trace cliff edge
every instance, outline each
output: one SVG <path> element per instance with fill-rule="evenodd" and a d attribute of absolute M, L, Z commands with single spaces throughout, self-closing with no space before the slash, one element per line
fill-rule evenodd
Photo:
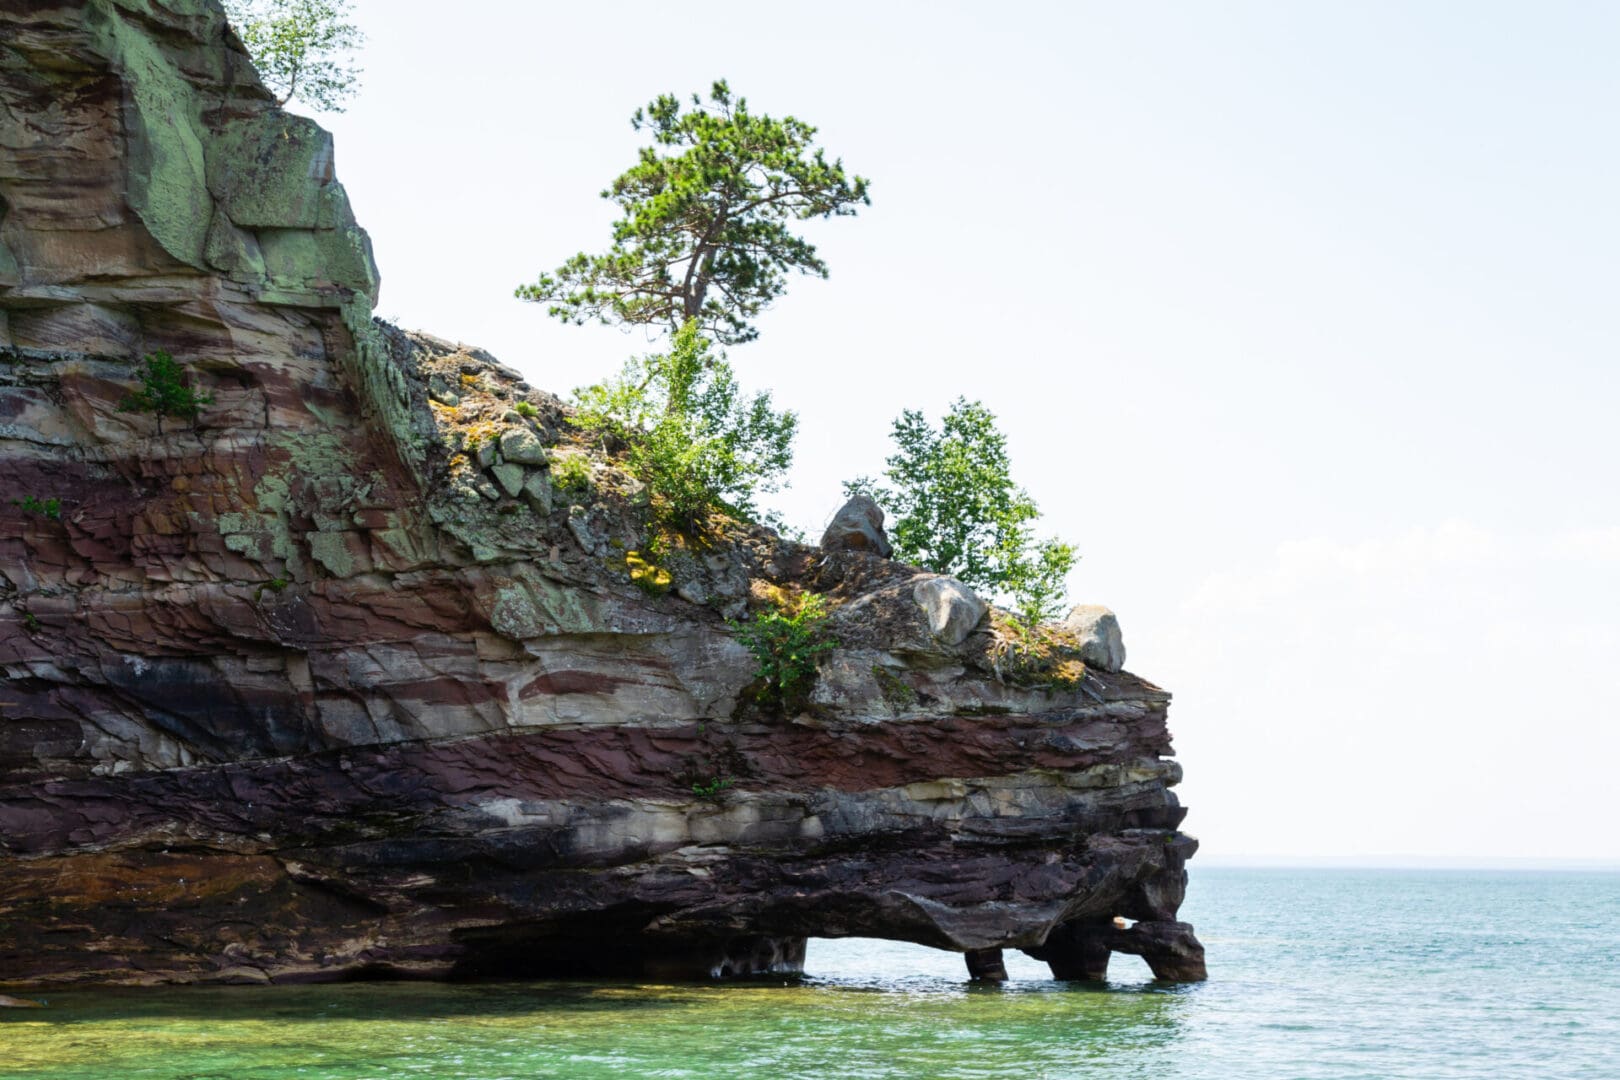
<path fill-rule="evenodd" d="M 1203 949 L 1177 916 L 1194 841 L 1181 832 L 1164 692 L 1100 655 L 1017 663 L 997 616 L 956 584 L 842 543 L 813 548 L 737 522 L 702 540 L 660 533 L 636 480 L 576 441 L 562 405 L 483 353 L 372 320 L 379 275 L 335 173 L 330 135 L 274 106 L 214 0 L 0 0 L 0 592 L 0 985 L 290 981 L 355 977 L 597 974 L 728 975 L 797 970 L 806 936 L 876 935 L 966 952 L 974 973 L 995 978 L 1002 947 L 1025 948 L 1063 977 L 1101 978 L 1112 950 L 1142 954 L 1162 979 L 1202 979 Z M 755 660 L 729 621 L 804 592 L 825 596 L 836 641 L 807 697 L 786 711 L 760 705 Z M 121 410 L 147 355 L 171 353 L 206 403 L 194 421 Z"/>

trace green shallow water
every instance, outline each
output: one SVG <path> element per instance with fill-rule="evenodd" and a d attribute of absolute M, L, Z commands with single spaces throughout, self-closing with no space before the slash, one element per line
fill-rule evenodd
<path fill-rule="evenodd" d="M 884 942 L 812 942 L 806 980 L 721 986 L 599 983 L 404 984 L 46 993 L 48 1010 L 0 1013 L 0 1078 L 255 1080 L 421 1077 L 475 1080 L 542 1077 L 1004 1078 L 1053 1077 L 1542 1077 L 1613 1080 L 1620 1075 L 1620 874 L 1196 870 L 1185 916 L 1197 924 L 1209 950 L 1212 982 L 1187 988 L 1154 985 L 1137 959 L 1116 956 L 1108 987 L 1083 987 L 1049 980 L 1042 965 L 1010 955 L 1013 982 L 1001 989 L 967 986 L 958 956 Z"/>

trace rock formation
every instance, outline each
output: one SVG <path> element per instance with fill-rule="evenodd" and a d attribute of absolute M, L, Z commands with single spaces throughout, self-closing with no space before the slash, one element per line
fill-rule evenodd
<path fill-rule="evenodd" d="M 1044 652 L 1029 649 L 967 588 L 860 550 L 820 551 L 735 522 L 698 541 L 660 529 L 639 483 L 575 440 L 561 405 L 482 353 L 373 321 L 378 278 L 319 126 L 276 109 L 213 0 L 0 0 L 0 532 L 0 984 L 292 981 L 389 975 L 740 974 L 798 969 L 807 936 L 876 935 L 966 952 L 977 975 L 998 977 L 1001 948 L 1026 948 L 1064 974 L 1097 977 L 1109 951 L 1139 952 L 1166 979 L 1202 978 L 1201 948 L 1176 915 L 1195 841 L 1181 833 L 1164 692 L 1130 673 L 1085 669 L 1055 629 Z M 727 622 L 808 591 L 825 596 L 836 641 L 806 699 L 785 711 L 762 703 L 753 658 Z M 123 411 L 149 355 L 170 353 L 204 403 L 196 419 Z"/>
<path fill-rule="evenodd" d="M 1115 613 L 1106 607 L 1098 605 L 1077 605 L 1070 610 L 1063 622 L 1063 629 L 1075 639 L 1081 661 L 1100 671 L 1117 672 L 1123 670 L 1126 654 L 1121 630 Z"/>
<path fill-rule="evenodd" d="M 843 507 L 836 513 L 824 532 L 819 546 L 825 551 L 864 551 L 886 558 L 892 555 L 892 546 L 883 527 L 885 513 L 870 496 L 856 495 L 849 499 Z"/>

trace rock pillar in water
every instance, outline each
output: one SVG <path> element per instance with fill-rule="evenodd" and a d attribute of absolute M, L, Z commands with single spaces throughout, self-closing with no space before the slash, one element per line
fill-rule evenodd
<path fill-rule="evenodd" d="M 1204 981 L 1207 977 L 1204 949 L 1195 936 L 1191 924 L 1175 921 L 1144 921 L 1136 924 L 1128 930 L 1119 932 L 1119 939 L 1112 946 L 1116 951 L 1131 952 L 1143 957 L 1157 979 L 1173 982 L 1189 982 Z"/>
<path fill-rule="evenodd" d="M 1112 922 L 1100 923 L 1071 922 L 1055 927 L 1042 946 L 1025 950 L 1032 957 L 1047 963 L 1055 979 L 1079 981 L 1102 981 L 1106 979 L 1110 954 L 1109 936 L 1117 931 Z"/>
<path fill-rule="evenodd" d="M 1030 957 L 1047 962 L 1057 980 L 1100 981 L 1106 979 L 1110 952 L 1138 954 L 1147 962 L 1155 978 L 1170 982 L 1195 982 L 1207 979 L 1203 946 L 1196 940 L 1191 924 L 1174 921 L 1141 921 L 1125 928 L 1112 922 L 1078 922 L 1063 924 L 1053 929 L 1043 945 L 1025 950 Z"/>
<path fill-rule="evenodd" d="M 968 950 L 965 954 L 966 965 L 971 979 L 975 981 L 996 982 L 1004 982 L 1008 980 L 1008 974 L 1004 963 L 1003 950 L 999 948 Z"/>

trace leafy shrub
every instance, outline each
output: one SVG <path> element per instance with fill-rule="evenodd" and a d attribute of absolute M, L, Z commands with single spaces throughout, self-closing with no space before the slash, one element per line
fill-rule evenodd
<path fill-rule="evenodd" d="M 1077 557 L 1072 546 L 1055 539 L 1050 539 L 1027 546 L 1014 563 L 1014 574 L 1008 585 L 1013 597 L 1014 611 L 1024 628 L 1031 629 L 1061 614 L 1066 596 L 1066 579 Z"/>
<path fill-rule="evenodd" d="M 12 499 L 11 504 L 19 507 L 26 512 L 42 515 L 53 520 L 60 520 L 61 514 L 61 500 L 53 497 L 42 500 L 32 495 L 27 495 L 19 499 Z"/>
<path fill-rule="evenodd" d="M 682 529 L 693 530 L 712 510 L 726 510 L 743 517 L 753 516 L 756 493 L 775 490 L 791 462 L 798 418 L 791 412 L 774 412 L 768 392 L 744 397 L 725 359 L 712 353 L 710 343 L 699 333 L 696 321 L 689 321 L 674 335 L 669 352 L 632 359 L 615 379 L 576 391 L 576 426 L 624 449 L 627 468 L 648 487 L 656 511 Z"/>
<path fill-rule="evenodd" d="M 711 799 L 718 799 L 721 794 L 732 786 L 734 780 L 730 777 L 717 776 L 710 779 L 694 782 L 691 786 L 693 794 L 698 798 Z"/>
<path fill-rule="evenodd" d="M 212 397 L 195 393 L 187 383 L 183 370 L 168 352 L 160 350 L 145 357 L 140 375 L 142 388 L 123 397 L 118 408 L 122 411 L 156 414 L 160 417 L 173 417 L 195 421 L 201 407 L 212 402 Z"/>
<path fill-rule="evenodd" d="M 758 612 L 752 623 L 730 623 L 738 639 L 750 650 L 756 661 L 756 678 L 762 682 L 758 695 L 759 701 L 785 712 L 801 702 L 816 674 L 819 656 L 836 647 L 837 642 L 827 635 L 824 624 L 829 616 L 820 595 L 806 594 L 795 603 Z"/>
<path fill-rule="evenodd" d="M 525 400 L 520 400 L 514 404 L 513 409 L 520 415 L 528 419 L 532 419 L 538 416 L 539 412 L 538 408 L 531 403 Z"/>
<path fill-rule="evenodd" d="M 588 491 L 591 486 L 591 472 L 589 462 L 583 454 L 558 454 L 551 459 L 550 472 L 552 483 L 559 491 L 581 493 Z"/>
<path fill-rule="evenodd" d="M 278 576 L 267 580 L 256 587 L 254 593 L 254 602 L 259 602 L 266 591 L 277 594 L 282 592 L 290 585 L 289 578 Z"/>

